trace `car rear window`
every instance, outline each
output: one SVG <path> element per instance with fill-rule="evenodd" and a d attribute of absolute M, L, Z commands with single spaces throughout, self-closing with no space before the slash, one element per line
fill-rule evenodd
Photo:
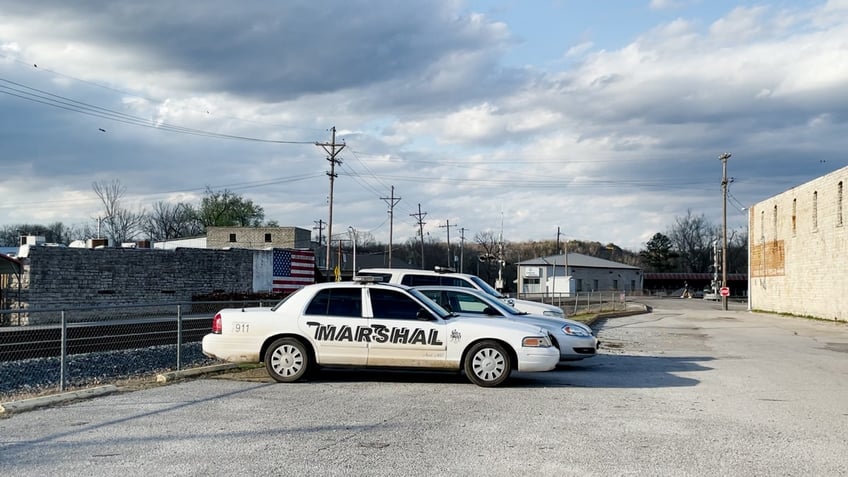
<path fill-rule="evenodd" d="M 310 315 L 331 316 L 356 317 L 360 317 L 362 308 L 361 303 L 361 288 L 332 288 L 319 291 L 310 302 L 304 314 Z"/>

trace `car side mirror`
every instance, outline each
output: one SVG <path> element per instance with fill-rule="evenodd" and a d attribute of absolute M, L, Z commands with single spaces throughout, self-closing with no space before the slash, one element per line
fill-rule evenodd
<path fill-rule="evenodd" d="M 419 309 L 416 315 L 416 319 L 422 321 L 431 321 L 433 318 L 429 311 L 424 308 L 420 308 L 422 309 Z"/>
<path fill-rule="evenodd" d="M 483 313 L 489 316 L 495 316 L 500 315 L 500 313 L 492 307 L 486 307 L 483 311 Z"/>

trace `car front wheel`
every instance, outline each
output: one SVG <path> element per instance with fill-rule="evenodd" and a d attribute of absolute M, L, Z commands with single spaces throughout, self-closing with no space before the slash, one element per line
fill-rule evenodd
<path fill-rule="evenodd" d="M 265 366 L 270 376 L 275 380 L 279 382 L 294 382 L 304 377 L 310 365 L 310 360 L 308 350 L 302 342 L 294 338 L 282 338 L 273 342 L 266 353 L 265 360 Z"/>
<path fill-rule="evenodd" d="M 504 346 L 494 341 L 483 341 L 474 345 L 467 354 L 464 364 L 464 370 L 467 377 L 474 384 L 485 387 L 492 387 L 500 385 L 509 377 L 512 367 L 510 356 Z"/>

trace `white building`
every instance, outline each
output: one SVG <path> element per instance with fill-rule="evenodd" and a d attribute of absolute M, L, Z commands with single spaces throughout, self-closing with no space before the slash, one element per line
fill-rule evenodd
<path fill-rule="evenodd" d="M 845 223 L 845 188 L 848 183 L 848 166 L 758 203 L 751 207 L 749 214 L 749 280 L 751 309 L 844 321 L 848 321 L 848 229 Z"/>
<path fill-rule="evenodd" d="M 630 293 L 643 289 L 643 275 L 641 269 L 638 267 L 576 253 L 569 253 L 532 259 L 518 263 L 518 289 L 521 294 L 556 294 L 568 296 L 578 292 L 609 291 L 616 290 Z"/>

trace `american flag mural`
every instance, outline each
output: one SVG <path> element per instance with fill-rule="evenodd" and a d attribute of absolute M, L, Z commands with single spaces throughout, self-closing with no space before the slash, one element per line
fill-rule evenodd
<path fill-rule="evenodd" d="M 313 250 L 273 249 L 272 266 L 273 270 L 272 275 L 272 292 L 289 292 L 302 287 L 308 284 L 314 283 L 314 267 L 315 259 Z"/>

